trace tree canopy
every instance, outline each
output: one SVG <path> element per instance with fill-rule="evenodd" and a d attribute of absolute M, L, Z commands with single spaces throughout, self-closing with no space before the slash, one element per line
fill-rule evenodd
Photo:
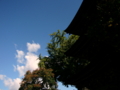
<path fill-rule="evenodd" d="M 38 66 L 39 66 L 39 69 L 37 69 L 31 72 L 30 70 L 27 71 L 20 85 L 20 86 L 19 90 L 57 90 L 57 83 L 54 78 L 54 74 L 52 72 L 53 70 L 49 68 L 50 69 L 46 69 L 44 65 L 44 63 L 45 62 L 40 62 Z M 43 60 L 41 61 L 45 61 L 44 60 L 45 57 L 39 59 Z"/>
<path fill-rule="evenodd" d="M 44 61 L 43 59 L 44 64 L 45 62 L 45 67 L 48 68 L 54 69 L 53 70 L 54 75 L 55 73 L 55 79 L 62 82 L 63 84 L 67 86 L 67 85 L 71 84 L 69 85 L 73 85 L 75 84 L 71 81 L 66 81 L 70 78 L 75 74 L 79 72 L 80 70 L 80 69 L 84 68 L 88 63 L 89 65 L 89 61 L 87 60 L 85 60 L 73 57 L 66 56 L 64 53 L 74 44 L 79 37 L 80 36 L 72 35 L 68 35 L 63 31 L 58 30 L 58 31 L 51 34 L 50 35 L 52 39 L 51 40 L 47 47 L 48 53 L 49 54 L 48 57 L 44 58 L 47 60 Z"/>

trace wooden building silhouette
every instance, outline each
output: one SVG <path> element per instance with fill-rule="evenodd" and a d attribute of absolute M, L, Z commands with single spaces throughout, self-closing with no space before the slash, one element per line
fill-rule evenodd
<path fill-rule="evenodd" d="M 79 90 L 81 90 L 82 87 L 87 87 L 91 90 L 108 90 L 112 89 L 115 90 L 119 88 L 120 84 L 120 67 L 119 63 L 120 57 L 120 8 L 120 4 L 119 0 L 83 0 L 83 1 L 78 11 L 70 24 L 65 31 L 66 32 L 70 34 L 73 34 L 81 36 L 80 37 L 76 42 L 65 54 L 68 56 L 78 57 L 82 59 L 85 59 L 90 61 L 90 64 L 85 67 L 85 68 L 81 70 L 70 78 L 68 81 L 72 80 L 72 84 L 76 85 L 77 86 Z"/>

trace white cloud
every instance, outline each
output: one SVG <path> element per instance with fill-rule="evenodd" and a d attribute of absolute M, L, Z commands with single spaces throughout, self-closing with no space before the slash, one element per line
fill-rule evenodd
<path fill-rule="evenodd" d="M 25 72 L 29 70 L 33 71 L 34 70 L 38 68 L 38 66 L 39 60 L 37 60 L 38 56 L 32 53 L 29 53 L 29 52 L 25 55 L 24 59 L 25 57 L 26 62 L 24 66 L 23 65 L 19 66 L 21 65 L 14 66 L 14 70 L 15 68 L 19 73 L 20 77 L 24 76 Z"/>
<path fill-rule="evenodd" d="M 0 80 L 3 80 L 5 87 L 6 85 L 9 89 L 10 90 L 18 90 L 20 86 L 21 79 L 19 78 L 13 79 L 9 78 L 5 75 L 0 75 Z M 0 90 L 1 90 L 1 89 L 0 88 Z"/>
<path fill-rule="evenodd" d="M 7 75 L 0 75 L 0 80 L 3 80 L 6 76 Z"/>
<path fill-rule="evenodd" d="M 28 52 L 25 57 L 26 61 L 26 63 L 25 68 L 29 70 L 34 70 L 38 68 L 39 59 L 38 61 L 37 58 L 38 60 L 38 56 L 32 53 L 30 53 Z"/>
<path fill-rule="evenodd" d="M 25 66 L 22 66 L 18 65 L 16 66 L 15 66 L 17 71 L 19 72 L 19 76 L 21 77 L 24 76 L 24 75 L 26 71 Z"/>
<path fill-rule="evenodd" d="M 40 48 L 40 45 L 36 43 L 27 43 L 27 46 L 28 52 L 25 53 L 24 51 L 20 50 L 16 50 L 17 53 L 16 56 L 18 64 L 17 65 L 13 65 L 14 69 L 14 71 L 18 71 L 20 77 L 23 77 L 26 72 L 26 71 L 31 70 L 32 71 L 38 68 L 39 59 L 38 61 L 37 58 L 38 60 L 38 55 L 37 55 L 33 52 L 37 52 Z M 2 75 L 0 73 L 0 80 L 3 80 L 5 87 L 6 85 L 9 89 L 10 90 L 18 90 L 20 86 L 21 79 L 19 78 L 13 79 L 6 77 L 8 76 Z"/>
<path fill-rule="evenodd" d="M 29 52 L 37 52 L 38 49 L 40 49 L 40 45 L 37 43 L 32 42 L 34 43 L 30 44 L 32 43 L 27 43 L 27 47 Z"/>
<path fill-rule="evenodd" d="M 39 55 L 37 55 L 32 52 L 37 52 L 39 50 L 40 46 L 39 44 L 35 43 L 27 43 L 27 47 L 28 51 L 27 53 L 23 53 L 25 52 L 20 50 L 15 50 L 17 51 L 17 55 L 16 56 L 18 60 L 17 59 L 18 63 L 23 63 L 24 61 L 24 65 L 19 65 L 19 64 L 15 66 L 16 65 L 13 65 L 14 69 L 14 71 L 18 71 L 19 72 L 19 76 L 22 77 L 23 77 L 26 72 L 26 71 L 31 70 L 32 71 L 38 68 L 38 66 L 39 60 L 37 60 L 38 56 Z"/>
<path fill-rule="evenodd" d="M 25 55 L 23 51 L 19 50 L 16 50 L 17 54 L 16 57 L 18 62 L 20 63 L 24 63 L 24 55 Z"/>
<path fill-rule="evenodd" d="M 8 78 L 4 80 L 5 87 L 6 85 L 9 89 L 10 90 L 18 90 L 20 86 L 21 79 L 19 78 L 14 79 Z"/>

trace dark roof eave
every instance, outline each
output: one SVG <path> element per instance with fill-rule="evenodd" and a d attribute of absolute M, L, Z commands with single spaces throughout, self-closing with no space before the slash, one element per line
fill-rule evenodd
<path fill-rule="evenodd" d="M 95 3 L 95 0 L 83 0 L 83 1 L 81 5 L 78 10 L 78 11 L 73 19 L 70 24 L 66 29 L 65 32 L 72 34 L 79 35 L 84 33 L 86 29 L 83 28 L 87 28 L 85 26 L 86 22 L 86 18 L 83 18 L 84 14 L 88 15 L 95 12 L 94 10 L 95 6 L 96 5 L 92 3 Z"/>

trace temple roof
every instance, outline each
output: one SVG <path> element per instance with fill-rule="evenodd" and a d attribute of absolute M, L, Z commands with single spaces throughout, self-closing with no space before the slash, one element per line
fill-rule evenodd
<path fill-rule="evenodd" d="M 96 6 L 95 2 L 96 4 L 95 0 L 83 0 L 83 1 L 80 7 L 79 8 L 79 9 L 75 16 L 70 24 L 66 29 L 65 32 L 72 34 L 79 35 L 80 35 L 86 32 L 87 28 L 86 30 L 87 27 L 86 27 L 89 23 L 90 25 L 90 21 L 91 23 L 94 19 L 96 15 Z"/>
<path fill-rule="evenodd" d="M 99 83 L 103 83 L 103 85 L 110 84 L 109 82 L 116 82 L 117 86 L 119 80 L 116 78 L 119 78 L 120 79 L 117 75 L 117 68 L 120 67 L 118 64 L 118 58 L 120 59 L 119 55 L 120 51 L 120 28 L 119 23 L 120 25 L 120 9 L 117 8 L 120 6 L 120 3 L 117 2 L 120 0 L 114 0 L 112 3 L 112 0 L 83 0 L 83 2 L 80 7 L 78 11 L 70 24 L 65 31 L 66 32 L 72 34 L 79 35 L 80 37 L 74 44 L 65 54 L 68 56 L 78 57 L 82 59 L 83 58 L 89 60 L 91 63 L 82 70 L 77 73 L 72 77 L 68 80 L 65 81 L 67 81 L 71 80 L 78 85 L 84 83 L 83 85 L 88 85 L 88 87 L 90 83 L 93 88 L 95 84 L 98 88 L 100 86 Z M 73 80 L 71 79 L 74 77 L 78 77 Z M 99 81 L 97 84 L 97 80 Z M 95 90 L 97 89 L 93 89 L 91 90 Z M 94 85 L 93 84 L 92 82 L 94 82 Z M 100 8 L 99 6 L 100 4 Z M 113 73 L 113 77 L 112 75 Z"/>

